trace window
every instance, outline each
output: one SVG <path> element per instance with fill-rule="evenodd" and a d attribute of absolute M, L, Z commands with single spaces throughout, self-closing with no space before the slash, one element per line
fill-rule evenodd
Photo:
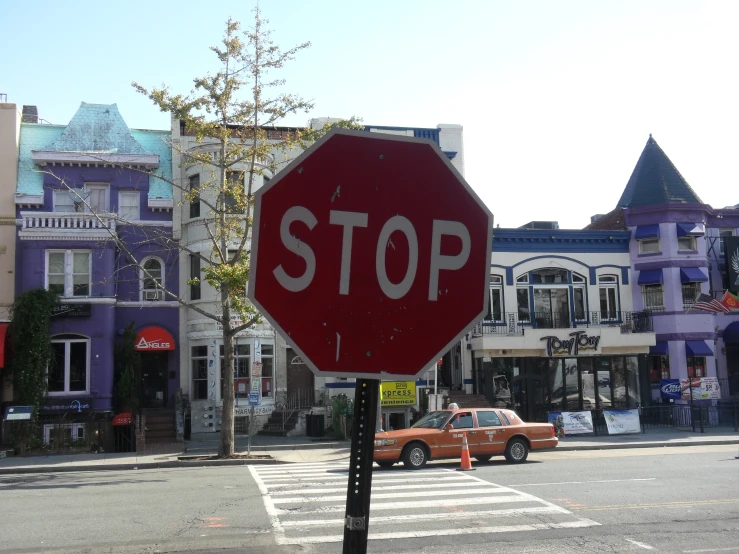
<path fill-rule="evenodd" d="M 584 287 L 574 287 L 573 292 L 575 315 L 576 321 L 587 321 L 587 317 L 586 296 Z"/>
<path fill-rule="evenodd" d="M 705 357 L 687 357 L 687 369 L 689 378 L 699 377 L 703 377 L 706 375 L 705 370 L 706 365 L 706 361 Z"/>
<path fill-rule="evenodd" d="M 729 237 L 734 236 L 734 229 L 719 229 L 719 252 L 721 256 L 725 255 L 725 237 Z"/>
<path fill-rule="evenodd" d="M 525 274 L 520 276 L 515 281 L 519 284 L 525 284 L 529 282 L 528 274 Z"/>
<path fill-rule="evenodd" d="M 663 292 L 663 288 L 662 284 L 653 284 L 651 285 L 642 285 L 642 293 L 644 309 L 652 311 L 664 311 Z"/>
<path fill-rule="evenodd" d="M 670 379 L 670 375 L 669 356 L 650 356 L 651 369 L 650 372 L 650 383 L 659 385 L 661 379 Z"/>
<path fill-rule="evenodd" d="M 579 274 L 573 272 L 572 275 L 572 282 L 575 283 L 584 283 L 586 282 L 585 277 Z"/>
<path fill-rule="evenodd" d="M 46 276 L 46 288 L 57 295 L 65 297 L 85 297 L 90 295 L 90 275 L 91 271 L 90 264 L 91 257 L 89 251 L 47 251 Z"/>
<path fill-rule="evenodd" d="M 486 321 L 492 321 L 499 322 L 503 321 L 503 310 L 502 287 L 502 277 L 494 275 L 491 278 L 488 312 L 485 318 Z"/>
<path fill-rule="evenodd" d="M 69 334 L 52 337 L 51 342 L 53 353 L 47 374 L 48 395 L 78 394 L 87 392 L 87 386 L 89 355 L 89 339 L 80 335 Z"/>
<path fill-rule="evenodd" d="M 678 238 L 678 250 L 681 251 L 685 250 L 696 251 L 696 238 L 693 236 L 683 236 Z"/>
<path fill-rule="evenodd" d="M 529 292 L 528 287 L 524 288 L 517 288 L 517 294 L 518 316 L 519 321 L 530 321 L 531 319 L 530 315 L 529 296 Z"/>
<path fill-rule="evenodd" d="M 639 243 L 640 254 L 644 254 L 661 253 L 660 241 L 657 237 L 653 239 L 645 239 L 638 241 Z"/>
<path fill-rule="evenodd" d="M 235 398 L 247 398 L 250 389 L 249 384 L 251 364 L 250 361 L 250 344 L 234 344 L 234 388 Z M 225 365 L 224 348 L 221 344 L 220 349 L 221 379 L 221 400 L 224 396 L 224 383 Z"/>
<path fill-rule="evenodd" d="M 191 346 L 192 389 L 193 400 L 208 400 L 208 348 L 206 344 L 203 346 Z"/>
<path fill-rule="evenodd" d="M 73 213 L 79 211 L 79 205 L 75 201 L 74 192 L 65 189 L 54 191 L 53 196 L 54 203 L 53 210 L 55 212 L 66 212 Z"/>
<path fill-rule="evenodd" d="M 683 309 L 689 309 L 692 307 L 700 293 L 700 283 L 691 282 L 682 284 L 682 293 Z"/>
<path fill-rule="evenodd" d="M 62 447 L 69 446 L 76 441 L 80 441 L 85 439 L 85 423 L 67 423 L 65 424 L 44 424 L 43 429 L 44 443 L 52 447 Z"/>
<path fill-rule="evenodd" d="M 554 268 L 548 268 L 544 269 L 539 269 L 531 272 L 531 283 L 556 284 L 568 283 L 569 279 L 568 278 L 569 273 L 567 270 Z"/>
<path fill-rule="evenodd" d="M 201 297 L 200 274 L 200 259 L 198 255 L 191 255 L 190 256 L 190 300 L 199 300 Z M 198 283 L 194 283 L 195 279 Z"/>
<path fill-rule="evenodd" d="M 244 172 L 227 172 L 227 192 L 224 193 L 224 208 L 227 214 L 238 214 L 243 212 L 239 207 L 239 203 L 243 203 L 244 191 Z"/>
<path fill-rule="evenodd" d="M 118 211 L 118 215 L 122 218 L 129 221 L 140 219 L 139 203 L 140 193 L 137 191 L 121 191 L 118 195 L 119 202 Z"/>
<path fill-rule="evenodd" d="M 100 214 L 105 213 L 109 211 L 109 186 L 106 184 L 85 184 L 86 202 L 85 211 Z"/>
<path fill-rule="evenodd" d="M 162 261 L 157 258 L 148 258 L 143 261 L 141 274 L 142 290 L 142 300 L 153 301 L 164 300 L 164 295 L 163 290 L 164 286 L 163 275 L 163 266 Z"/>
<path fill-rule="evenodd" d="M 274 360 L 274 345 L 262 345 L 261 347 L 262 375 L 262 383 L 261 389 L 263 398 L 271 398 L 273 395 Z"/>
<path fill-rule="evenodd" d="M 477 413 L 478 423 L 478 427 L 483 427 L 502 426 L 501 421 L 496 412 L 492 411 L 482 410 L 478 410 Z"/>
<path fill-rule="evenodd" d="M 456 414 L 450 419 L 449 424 L 453 425 L 453 429 L 467 429 L 473 427 L 473 420 L 471 412 L 461 412 Z"/>
<path fill-rule="evenodd" d="M 190 211 L 189 215 L 190 219 L 200 217 L 200 198 L 199 194 L 200 188 L 200 178 L 199 174 L 197 174 L 189 177 L 189 189 L 191 194 L 197 194 L 197 196 L 191 197 L 190 204 Z"/>
<path fill-rule="evenodd" d="M 600 318 L 613 320 L 619 318 L 618 307 L 618 293 L 617 289 L 618 285 L 617 277 L 612 275 L 599 276 L 599 290 L 600 312 Z"/>

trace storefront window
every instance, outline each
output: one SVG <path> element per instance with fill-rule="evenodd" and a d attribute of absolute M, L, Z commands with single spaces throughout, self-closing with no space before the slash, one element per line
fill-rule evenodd
<path fill-rule="evenodd" d="M 696 377 L 705 377 L 706 357 L 687 357 L 687 363 L 688 377 L 692 378 Z"/>
<path fill-rule="evenodd" d="M 596 380 L 599 405 L 600 409 L 610 408 L 613 402 L 612 398 L 610 364 L 610 359 L 606 358 L 596 358 L 594 361 L 596 372 Z"/>
<path fill-rule="evenodd" d="M 557 359 L 542 359 L 545 378 L 548 385 L 548 390 L 551 391 L 550 398 L 550 411 L 562 411 L 564 403 L 563 394 L 564 387 L 563 374 L 561 360 Z"/>
<path fill-rule="evenodd" d="M 626 370 L 623 357 L 614 357 L 612 360 L 612 375 L 613 383 L 612 387 L 613 395 L 612 400 L 614 408 L 624 408 L 628 407 L 628 402 L 627 391 Z"/>
<path fill-rule="evenodd" d="M 580 399 L 580 385 L 578 371 L 578 358 L 564 359 L 564 373 L 566 396 L 566 409 L 572 411 L 581 410 Z"/>
<path fill-rule="evenodd" d="M 595 377 L 593 367 L 593 360 L 589 358 L 580 358 L 579 362 L 582 396 L 582 409 L 587 410 L 596 409 L 597 406 L 595 394 Z"/>
<path fill-rule="evenodd" d="M 262 385 L 261 389 L 263 398 L 272 398 L 273 396 L 274 359 L 274 345 L 261 345 L 262 371 Z"/>
<path fill-rule="evenodd" d="M 630 408 L 636 407 L 639 403 L 640 398 L 639 394 L 638 373 L 638 358 L 634 356 L 625 357 L 627 395 L 629 404 L 627 407 Z"/>
<path fill-rule="evenodd" d="M 208 348 L 205 346 L 195 346 L 191 347 L 192 390 L 193 400 L 207 400 L 208 385 L 207 364 Z"/>
<path fill-rule="evenodd" d="M 670 379 L 669 356 L 650 356 L 650 383 L 659 385 L 661 379 Z"/>

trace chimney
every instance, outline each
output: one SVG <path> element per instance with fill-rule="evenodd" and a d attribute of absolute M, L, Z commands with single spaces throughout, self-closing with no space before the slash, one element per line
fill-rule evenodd
<path fill-rule="evenodd" d="M 38 117 L 38 110 L 37 106 L 30 106 L 24 105 L 22 111 L 22 123 L 38 123 L 39 118 Z"/>

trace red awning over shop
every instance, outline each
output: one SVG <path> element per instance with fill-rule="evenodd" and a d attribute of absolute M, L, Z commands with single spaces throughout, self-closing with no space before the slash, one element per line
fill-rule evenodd
<path fill-rule="evenodd" d="M 6 350 L 5 346 L 6 342 L 7 330 L 10 323 L 0 323 L 0 368 L 5 368 L 5 360 Z"/>
<path fill-rule="evenodd" d="M 142 329 L 138 334 L 136 339 L 135 348 L 138 351 L 148 352 L 153 351 L 170 351 L 175 350 L 175 342 L 171 334 L 166 330 L 157 326 L 150 326 Z"/>

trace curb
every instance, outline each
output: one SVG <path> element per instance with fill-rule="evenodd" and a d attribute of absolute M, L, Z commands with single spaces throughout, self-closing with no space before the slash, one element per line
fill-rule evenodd
<path fill-rule="evenodd" d="M 344 441 L 342 442 L 325 442 L 317 443 L 295 444 L 286 444 L 251 446 L 251 452 L 257 451 L 262 452 L 274 450 L 292 450 L 315 449 L 351 449 L 351 441 Z M 219 448 L 217 446 L 213 447 L 187 447 L 186 453 L 207 452 L 216 452 Z M 242 447 L 242 454 L 246 449 L 246 447 Z"/>
<path fill-rule="evenodd" d="M 654 442 L 627 443 L 623 444 L 583 445 L 564 445 L 560 444 L 548 452 L 569 451 L 582 451 L 605 450 L 628 449 L 670 447 L 703 446 L 710 446 L 725 445 L 730 446 L 739 444 L 739 439 L 733 439 L 731 440 L 714 440 L 692 441 L 687 441 L 676 443 Z"/>

